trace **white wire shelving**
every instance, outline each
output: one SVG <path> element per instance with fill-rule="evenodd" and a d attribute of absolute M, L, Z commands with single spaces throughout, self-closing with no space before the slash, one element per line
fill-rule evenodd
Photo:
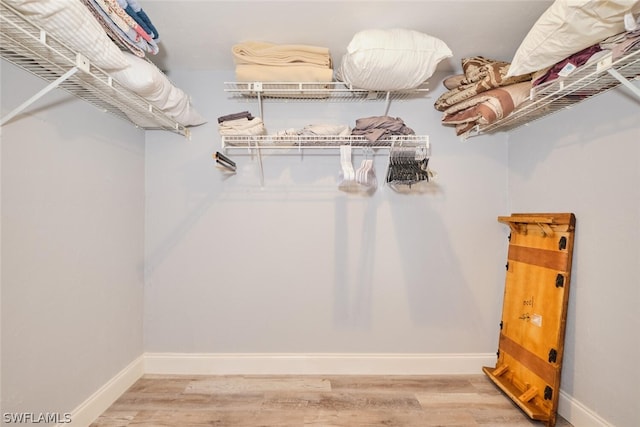
<path fill-rule="evenodd" d="M 90 103 L 102 110 L 145 129 L 157 129 L 166 130 L 188 136 L 189 130 L 141 97 L 122 86 L 104 71 L 90 63 L 86 58 L 69 48 L 45 31 L 34 24 L 13 8 L 0 1 L 0 57 L 50 83 L 46 87 L 2 118 L 0 124 L 4 124 L 47 93 L 56 88 L 62 88 L 73 95 Z M 137 123 L 145 123 L 144 127 Z"/>
<path fill-rule="evenodd" d="M 416 155 L 420 153 L 430 157 L 431 149 L 428 135 L 391 135 L 372 141 L 361 135 L 287 135 L 283 136 L 273 135 L 221 135 L 221 146 L 224 152 L 228 152 L 234 149 L 245 149 L 248 153 L 257 155 L 261 185 L 264 185 L 264 172 L 262 158 L 264 152 L 274 150 L 279 153 L 285 150 L 297 150 L 301 152 L 308 149 L 317 150 L 329 150 L 339 154 L 342 146 L 348 146 L 352 148 L 359 149 L 374 153 L 380 149 L 391 149 L 395 147 L 403 147 L 415 149 Z"/>
<path fill-rule="evenodd" d="M 359 135 L 349 135 L 345 136 L 333 135 L 286 135 L 282 136 L 272 135 L 258 135 L 254 136 L 234 135 L 221 135 L 223 150 L 238 148 L 277 149 L 334 149 L 339 148 L 344 145 L 348 145 L 352 147 L 377 149 L 381 148 L 402 147 L 429 147 L 429 137 L 426 135 L 397 135 L 387 136 L 374 141 L 368 140 L 365 136 Z"/>
<path fill-rule="evenodd" d="M 401 90 L 385 91 L 360 89 L 343 82 L 224 82 L 224 91 L 237 100 L 249 102 L 258 101 L 261 117 L 263 114 L 263 102 L 350 102 L 385 101 L 385 115 L 387 115 L 392 100 L 404 100 L 422 98 L 429 91 L 427 82 L 415 88 Z"/>
<path fill-rule="evenodd" d="M 577 68 L 573 73 L 566 77 L 561 77 L 547 84 L 532 89 L 530 99 L 508 116 L 492 124 L 480 126 L 470 136 L 493 133 L 500 131 L 509 131 L 571 106 L 614 88 L 623 85 L 640 99 L 640 89 L 630 81 L 640 78 L 640 50 L 635 50 L 613 61 L 610 54 L 593 63 Z"/>
<path fill-rule="evenodd" d="M 415 88 L 403 90 L 386 91 L 359 89 L 347 83 L 339 82 L 224 82 L 225 91 L 235 97 L 247 99 L 261 97 L 273 101 L 290 101 L 295 100 L 302 101 L 306 100 L 316 102 L 320 100 L 331 101 L 341 101 L 395 99 L 405 99 L 421 97 L 429 91 L 426 82 Z"/>
<path fill-rule="evenodd" d="M 295 102 L 367 102 L 372 101 L 385 102 L 384 116 L 388 114 L 392 101 L 424 98 L 429 91 L 427 81 L 412 89 L 383 91 L 357 88 L 347 83 L 335 81 L 329 82 L 255 82 L 224 82 L 224 90 L 233 99 L 244 102 L 257 102 L 259 107 L 259 116 L 264 117 L 264 102 L 290 103 Z M 414 149 L 416 153 L 430 153 L 429 137 L 425 135 L 391 135 L 372 141 L 361 135 L 221 135 L 221 148 L 226 152 L 236 149 L 246 149 L 249 153 L 257 155 L 262 184 L 264 179 L 262 164 L 262 151 L 283 152 L 289 150 L 326 150 L 339 153 L 342 146 L 348 146 L 368 153 L 395 147 L 406 147 Z"/>

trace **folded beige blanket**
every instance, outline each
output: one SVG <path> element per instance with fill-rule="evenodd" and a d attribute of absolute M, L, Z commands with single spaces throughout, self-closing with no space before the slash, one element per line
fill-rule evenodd
<path fill-rule="evenodd" d="M 327 68 L 331 68 L 331 58 L 328 48 L 307 45 L 287 44 L 279 45 L 270 43 L 253 41 L 247 41 L 233 46 L 232 49 L 234 60 L 237 65 L 242 64 L 249 64 L 273 66 L 314 66 Z"/>
<path fill-rule="evenodd" d="M 256 81 L 267 82 L 331 82 L 333 77 L 333 71 L 329 68 L 322 68 L 314 66 L 305 66 L 287 67 L 256 65 L 236 65 L 236 79 L 240 82 L 252 82 Z"/>

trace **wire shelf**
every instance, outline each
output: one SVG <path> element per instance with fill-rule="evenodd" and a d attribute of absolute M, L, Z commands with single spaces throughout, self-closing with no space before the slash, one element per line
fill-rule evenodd
<path fill-rule="evenodd" d="M 265 100 L 278 102 L 305 101 L 315 102 L 322 101 L 336 102 L 345 101 L 368 101 L 391 100 L 403 100 L 423 97 L 429 90 L 426 82 L 416 88 L 404 90 L 388 91 L 375 91 L 355 88 L 348 84 L 341 82 L 224 82 L 225 91 L 235 98 L 251 101 L 259 97 Z"/>
<path fill-rule="evenodd" d="M 284 136 L 270 135 L 258 135 L 254 136 L 236 135 L 222 135 L 222 149 L 239 148 L 284 149 L 298 148 L 313 149 L 333 149 L 338 148 L 343 145 L 349 145 L 353 147 L 369 148 L 373 149 L 397 146 L 398 147 L 429 147 L 429 137 L 426 135 L 397 135 L 385 137 L 375 141 L 369 141 L 365 136 L 357 135 L 342 136 L 336 135 L 316 136 L 318 135 L 288 135 Z"/>
<path fill-rule="evenodd" d="M 515 111 L 505 118 L 489 125 L 479 126 L 476 135 L 501 131 L 508 131 L 529 123 L 607 91 L 631 80 L 640 77 L 640 50 L 635 50 L 612 62 L 610 54 L 598 61 L 578 68 L 569 76 L 557 79 L 545 85 L 532 88 L 530 99 Z"/>
<path fill-rule="evenodd" d="M 167 130 L 188 136 L 188 129 L 168 116 L 141 97 L 122 86 L 105 72 L 92 64 L 30 21 L 17 11 L 0 1 L 0 56 L 9 62 L 49 82 L 59 79 L 63 80 L 58 86 L 75 96 L 88 102 L 105 112 L 109 112 L 142 128 Z M 77 72 L 63 79 L 61 78 L 75 67 L 79 68 Z M 148 124 L 143 126 L 137 123 Z"/>

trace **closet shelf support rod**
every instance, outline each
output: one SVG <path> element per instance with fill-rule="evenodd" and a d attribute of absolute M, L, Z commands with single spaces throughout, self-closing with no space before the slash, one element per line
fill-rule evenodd
<path fill-rule="evenodd" d="M 633 84 L 616 70 L 611 68 L 610 67 L 607 71 L 607 72 L 619 81 L 625 86 L 629 89 L 640 99 L 640 88 L 637 87 Z"/>
<path fill-rule="evenodd" d="M 37 93 L 22 104 L 6 115 L 0 122 L 0 126 L 3 125 L 46 94 L 57 87 L 66 80 L 72 76 L 78 71 L 78 67 L 74 66 L 69 70 Z"/>
<path fill-rule="evenodd" d="M 389 112 L 391 99 L 390 96 L 390 91 L 387 91 L 386 93 L 385 106 L 385 111 L 384 115 L 387 117 Z"/>

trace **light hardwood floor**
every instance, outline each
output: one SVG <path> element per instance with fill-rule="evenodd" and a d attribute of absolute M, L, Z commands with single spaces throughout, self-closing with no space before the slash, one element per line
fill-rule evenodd
<path fill-rule="evenodd" d="M 299 427 L 421 426 L 544 426 L 539 422 L 532 421 L 525 415 L 483 375 L 445 376 L 158 376 L 146 375 L 138 381 L 93 423 L 91 427 L 142 426 L 162 426 Z M 567 421 L 559 417 L 556 427 L 571 427 Z"/>

